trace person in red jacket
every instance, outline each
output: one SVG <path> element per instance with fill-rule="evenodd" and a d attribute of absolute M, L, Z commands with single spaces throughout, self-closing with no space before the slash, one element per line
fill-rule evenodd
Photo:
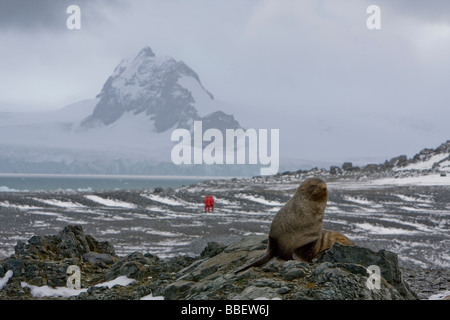
<path fill-rule="evenodd" d="M 208 196 L 210 197 L 210 202 L 209 200 L 210 207 L 213 213 L 214 211 L 214 200 L 213 195 Z"/>
<path fill-rule="evenodd" d="M 204 201 L 205 206 L 204 209 L 206 213 L 208 211 L 209 213 L 210 207 L 210 200 L 209 195 L 206 195 Z"/>

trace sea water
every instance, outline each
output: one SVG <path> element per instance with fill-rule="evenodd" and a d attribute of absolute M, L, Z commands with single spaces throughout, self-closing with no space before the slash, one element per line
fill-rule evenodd
<path fill-rule="evenodd" d="M 106 190 L 122 190 L 149 189 L 158 187 L 165 188 L 176 188 L 189 185 L 208 180 L 221 178 L 219 177 L 191 176 L 133 176 L 111 175 L 40 175 L 18 174 L 8 174 L 6 175 L 0 175 L 0 192 L 21 192 L 44 191 L 57 191 L 62 190 L 83 192 Z"/>

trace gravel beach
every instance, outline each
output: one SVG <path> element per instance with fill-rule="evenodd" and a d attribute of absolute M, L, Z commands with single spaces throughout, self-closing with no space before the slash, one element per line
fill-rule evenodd
<path fill-rule="evenodd" d="M 118 256 L 136 251 L 147 252 L 162 258 L 168 258 L 180 255 L 196 256 L 212 241 L 229 244 L 248 234 L 267 234 L 274 215 L 293 194 L 298 186 L 308 176 L 304 174 L 287 174 L 271 177 L 256 177 L 252 178 L 208 181 L 175 189 L 165 188 L 95 192 L 24 192 L 0 193 L 0 260 L 14 253 L 14 247 L 18 240 L 26 241 L 34 235 L 43 235 L 55 233 L 68 224 L 78 224 L 97 239 L 110 242 L 115 246 Z M 398 253 L 400 266 L 404 269 L 404 277 L 422 299 L 449 291 L 450 239 L 449 228 L 450 206 L 450 186 L 375 185 L 359 180 L 334 179 L 329 176 L 316 174 L 328 182 L 330 193 L 324 221 L 324 229 L 336 230 L 345 234 L 359 245 L 377 251 L 383 249 Z M 215 209 L 213 213 L 204 213 L 203 200 L 206 193 L 215 195 Z"/>

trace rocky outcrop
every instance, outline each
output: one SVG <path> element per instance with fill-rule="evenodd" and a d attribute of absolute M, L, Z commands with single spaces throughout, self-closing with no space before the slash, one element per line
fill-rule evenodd
<path fill-rule="evenodd" d="M 77 226 L 69 225 L 56 235 L 40 236 L 34 236 L 28 240 L 28 242 L 19 241 L 15 247 L 15 254 L 8 258 L 0 264 L 0 277 L 10 269 L 13 273 L 13 278 L 21 279 L 32 285 L 40 286 L 45 285 L 55 287 L 66 286 L 67 278 L 67 268 L 71 265 L 82 265 L 84 261 L 88 261 L 93 262 L 100 267 L 104 268 L 118 259 L 113 246 L 107 242 L 99 242 L 90 235 L 85 235 L 81 226 Z M 95 282 L 97 280 L 94 274 L 89 274 L 86 280 L 93 277 Z"/>
<path fill-rule="evenodd" d="M 273 259 L 260 268 L 252 268 L 240 273 L 234 273 L 238 268 L 264 253 L 267 243 L 266 236 L 249 235 L 228 246 L 217 243 L 210 243 L 198 257 L 178 257 L 163 260 L 151 254 L 135 252 L 124 257 L 117 257 L 111 244 L 97 241 L 91 236 L 84 234 L 81 226 L 68 226 L 56 235 L 33 237 L 27 243 L 19 242 L 16 247 L 16 253 L 4 261 L 0 261 L 0 278 L 4 278 L 9 270 L 13 272 L 0 292 L 0 299 L 36 299 L 28 287 L 35 286 L 66 287 L 67 276 L 66 272 L 69 265 L 77 265 L 81 271 L 81 286 L 85 289 L 65 299 L 138 299 L 151 294 L 168 300 L 189 299 L 199 300 L 232 299 L 251 299 L 262 298 L 290 300 L 295 299 L 372 299 L 376 300 L 389 299 L 418 299 L 416 295 L 402 278 L 396 254 L 383 250 L 376 252 L 361 247 L 336 245 L 319 255 L 313 263 Z M 381 274 L 379 289 L 368 285 L 368 266 L 378 266 Z M 105 286 L 99 284 L 121 278 L 132 279 L 128 285 Z"/>
<path fill-rule="evenodd" d="M 441 176 L 446 176 L 446 171 L 450 171 L 450 139 L 435 149 L 429 148 L 425 148 L 415 155 L 409 160 L 406 155 L 398 156 L 379 164 L 368 164 L 361 167 L 355 166 L 350 162 L 344 162 L 341 167 L 335 166 L 330 166 L 329 173 L 333 175 L 341 175 L 364 174 L 373 176 L 371 177 L 396 175 L 397 177 L 401 175 L 406 176 L 410 175 L 412 173 L 441 173 Z M 315 169 L 310 170 L 314 171 Z"/>
<path fill-rule="evenodd" d="M 238 274 L 234 273 L 237 268 L 248 263 L 264 253 L 267 236 L 247 236 L 240 241 L 225 248 L 221 253 L 209 258 L 199 260 L 176 274 L 177 280 L 165 288 L 163 294 L 167 299 L 254 299 L 258 298 L 281 299 L 371 299 L 375 300 L 386 299 L 417 299 L 416 295 L 403 280 L 398 265 L 397 255 L 387 251 L 373 252 L 365 248 L 345 246 L 337 244 L 319 256 L 316 262 L 310 264 L 293 260 L 289 261 L 274 259 L 260 268 L 253 268 Z M 372 265 L 378 265 L 381 270 L 381 289 L 369 289 L 367 282 L 369 275 L 367 268 Z"/>
<path fill-rule="evenodd" d="M 86 254 L 93 252 L 106 255 L 115 256 L 115 249 L 109 242 L 98 242 L 95 238 L 90 235 L 85 235 L 81 226 L 77 225 L 69 225 L 56 235 L 40 236 L 34 236 L 28 240 L 28 242 L 19 241 L 15 248 L 15 257 L 25 259 L 52 260 L 62 260 L 68 258 L 74 258 L 81 259 Z"/>

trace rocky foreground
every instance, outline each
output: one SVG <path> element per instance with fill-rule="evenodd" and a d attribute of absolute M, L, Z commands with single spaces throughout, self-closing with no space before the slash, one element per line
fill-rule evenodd
<path fill-rule="evenodd" d="M 396 253 L 383 250 L 375 252 L 363 247 L 337 245 L 319 255 L 316 261 L 310 264 L 302 262 L 273 259 L 261 268 L 253 268 L 235 275 L 235 270 L 263 254 L 266 247 L 266 236 L 250 235 L 228 246 L 210 242 L 198 257 L 180 256 L 168 259 L 162 259 L 148 253 L 135 252 L 122 257 L 116 255 L 114 246 L 108 242 L 100 242 L 85 233 L 80 225 L 68 225 L 56 235 L 34 236 L 26 242 L 20 240 L 15 247 L 15 254 L 0 262 L 0 299 L 79 299 L 83 300 L 100 299 L 140 299 L 193 300 L 256 299 L 261 298 L 291 300 L 298 299 L 328 300 L 332 299 L 411 300 L 420 298 L 402 277 Z M 80 267 L 81 289 L 67 290 L 68 266 Z M 366 270 L 371 266 L 379 266 L 381 278 L 376 278 Z M 373 287 L 379 279 L 380 288 Z"/>

